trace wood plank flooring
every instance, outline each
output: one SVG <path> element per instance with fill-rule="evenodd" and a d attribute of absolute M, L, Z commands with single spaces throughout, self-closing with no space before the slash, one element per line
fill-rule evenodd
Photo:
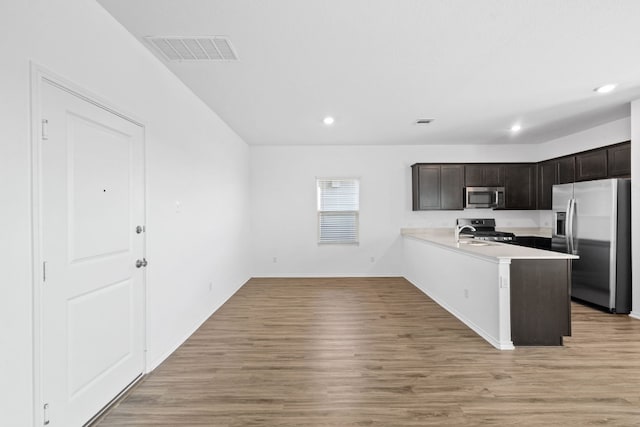
<path fill-rule="evenodd" d="M 520 347 L 513 351 L 498 351 L 402 278 L 359 278 L 355 279 L 251 279 L 182 346 L 102 419 L 98 426 L 466 426 L 489 425 L 557 426 L 640 426 L 640 322 L 625 315 L 611 315 L 573 303 L 573 336 L 565 340 L 565 347 Z"/>

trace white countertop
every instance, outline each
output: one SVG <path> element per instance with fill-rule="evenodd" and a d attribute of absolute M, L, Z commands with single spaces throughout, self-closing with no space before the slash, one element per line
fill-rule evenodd
<path fill-rule="evenodd" d="M 404 228 L 400 231 L 403 236 L 425 241 L 440 246 L 479 256 L 496 259 L 578 259 L 578 256 L 568 254 L 537 249 L 497 242 L 489 242 L 477 240 L 466 237 L 460 238 L 460 243 L 456 243 L 453 229 L 446 229 Z"/>

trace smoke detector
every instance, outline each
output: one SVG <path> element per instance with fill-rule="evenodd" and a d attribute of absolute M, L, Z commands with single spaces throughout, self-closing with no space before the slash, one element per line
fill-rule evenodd
<path fill-rule="evenodd" d="M 181 36 L 177 37 L 163 36 L 149 36 L 144 38 L 146 41 L 159 51 L 166 60 L 174 62 L 191 61 L 237 61 L 238 57 L 229 39 L 224 36 L 193 36 L 189 37 Z"/>

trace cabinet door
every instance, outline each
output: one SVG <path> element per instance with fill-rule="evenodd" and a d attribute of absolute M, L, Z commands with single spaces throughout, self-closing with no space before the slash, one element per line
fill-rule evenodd
<path fill-rule="evenodd" d="M 571 183 L 575 182 L 575 156 L 562 157 L 564 158 L 557 159 L 557 184 Z"/>
<path fill-rule="evenodd" d="M 563 336 L 571 336 L 571 302 L 570 297 L 571 275 L 571 260 L 531 259 L 512 259 L 510 266 L 510 289 L 511 337 L 514 345 L 562 345 Z"/>
<path fill-rule="evenodd" d="M 618 145 L 607 150 L 608 164 L 608 177 L 629 177 L 631 173 L 631 147 L 630 143 L 625 143 L 627 144 Z"/>
<path fill-rule="evenodd" d="M 558 161 L 554 160 L 538 163 L 538 187 L 537 208 L 548 210 L 552 209 L 552 195 L 553 185 L 557 184 Z"/>
<path fill-rule="evenodd" d="M 464 171 L 464 165 L 441 165 L 441 209 L 452 210 L 456 210 L 463 209 L 463 193 Z"/>
<path fill-rule="evenodd" d="M 576 181 L 582 181 L 606 178 L 607 176 L 607 149 L 600 149 L 576 155 Z"/>
<path fill-rule="evenodd" d="M 440 209 L 440 165 L 412 165 L 413 173 L 413 210 L 425 210 Z"/>
<path fill-rule="evenodd" d="M 465 171 L 465 186 L 470 187 L 477 187 L 484 186 L 484 165 L 471 164 L 469 165 L 465 165 L 464 169 Z"/>
<path fill-rule="evenodd" d="M 491 165 L 484 165 L 484 173 L 483 186 L 504 186 L 504 166 L 499 164 L 495 164 Z"/>
<path fill-rule="evenodd" d="M 500 164 L 470 164 L 464 166 L 465 174 L 465 186 L 475 186 L 479 187 L 492 186 L 504 186 L 504 166 Z"/>
<path fill-rule="evenodd" d="M 505 166 L 505 209 L 536 209 L 536 194 L 535 190 L 536 184 L 536 164 L 511 164 Z"/>

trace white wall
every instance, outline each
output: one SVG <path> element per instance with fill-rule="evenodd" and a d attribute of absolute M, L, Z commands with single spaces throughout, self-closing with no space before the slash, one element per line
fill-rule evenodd
<path fill-rule="evenodd" d="M 251 227 L 254 238 L 253 276 L 386 276 L 401 275 L 402 240 L 399 233 L 402 226 L 429 227 L 452 227 L 457 216 L 495 216 L 499 224 L 530 227 L 537 226 L 540 217 L 536 211 L 476 211 L 415 212 L 411 211 L 411 164 L 419 162 L 525 161 L 530 154 L 526 147 L 508 146 L 477 147 L 471 146 L 272 146 L 251 148 L 252 194 L 254 208 Z M 360 218 L 360 244 L 356 246 L 317 245 L 317 233 L 315 177 L 358 177 L 361 181 Z"/>
<path fill-rule="evenodd" d="M 0 285 L 0 335 L 2 339 L 0 364 L 0 426 L 32 426 L 34 384 L 32 373 L 33 329 L 30 229 L 30 60 L 85 88 L 143 121 L 146 126 L 148 205 L 148 367 L 153 368 L 249 277 L 249 150 L 246 144 L 98 5 L 92 0 L 7 0 L 0 5 L 0 172 L 2 207 L 0 215 L 0 254 L 2 277 Z M 182 213 L 176 214 L 175 201 L 182 201 Z M 209 293 L 209 282 L 213 282 L 213 290 Z"/>
<path fill-rule="evenodd" d="M 614 121 L 563 137 L 548 141 L 537 145 L 534 158 L 530 161 L 539 161 L 546 160 L 550 158 L 558 157 L 617 143 L 627 141 L 631 139 L 631 118 L 628 117 Z"/>
<path fill-rule="evenodd" d="M 572 134 L 536 145 L 537 149 L 532 161 L 540 161 L 571 154 L 621 142 L 627 141 L 631 139 L 631 118 L 627 117 Z M 540 211 L 540 226 L 544 227 L 551 226 L 552 220 L 552 215 L 551 211 Z"/>
<path fill-rule="evenodd" d="M 409 166 L 414 162 L 537 161 L 541 151 L 548 150 L 548 157 L 591 148 L 582 135 L 555 154 L 556 145 L 525 146 L 331 147 L 248 147 L 93 0 L 5 0 L 0 5 L 0 181 L 3 205 L 0 215 L 0 256 L 3 277 L 0 286 L 0 334 L 4 351 L 0 353 L 0 425 L 15 426 L 31 425 L 34 386 L 32 373 L 33 329 L 30 229 L 30 114 L 29 73 L 31 60 L 135 115 L 147 125 L 148 231 L 148 368 L 153 368 L 249 277 L 252 259 L 254 275 L 401 275 L 401 246 L 398 229 L 403 226 L 450 226 L 454 218 L 467 212 L 411 212 Z M 361 243 L 358 247 L 317 247 L 314 180 L 316 176 L 359 176 L 362 180 Z M 500 221 L 517 227 L 538 224 L 536 212 L 491 212 Z M 634 174 L 638 174 L 638 152 L 634 149 Z M 182 202 L 182 213 L 175 212 L 175 201 Z M 602 145 L 626 139 L 617 135 Z M 638 249 L 638 231 L 634 231 L 634 249 Z M 638 120 L 638 107 L 634 108 L 634 125 Z M 640 202 L 636 185 L 634 206 Z M 625 124 L 611 125 L 619 132 Z M 250 241 L 249 224 L 255 228 Z M 249 157 L 253 177 L 249 181 Z M 250 242 L 256 250 L 249 254 Z"/>
<path fill-rule="evenodd" d="M 405 278 L 436 302 L 459 319 L 495 347 L 502 350 L 512 350 L 509 298 L 510 287 L 500 286 L 500 283 L 509 283 L 509 260 L 488 259 L 436 244 L 406 236 L 403 238 L 404 268 Z M 473 278 L 467 273 L 473 270 Z M 464 269 L 459 268 L 464 264 Z"/>
<path fill-rule="evenodd" d="M 401 227 L 452 227 L 457 217 L 495 217 L 499 227 L 551 227 L 551 215 L 549 211 L 503 211 L 481 210 L 449 211 L 425 211 L 415 212 L 411 210 L 411 164 L 421 162 L 522 162 L 537 161 L 624 141 L 630 138 L 630 120 L 626 118 L 538 145 L 506 145 L 476 146 L 472 145 L 440 146 L 257 146 L 251 147 L 251 191 L 255 207 L 252 218 L 253 246 L 253 276 L 386 276 L 401 275 L 402 244 L 399 235 Z M 360 242 L 359 246 L 318 246 L 316 226 L 315 177 L 357 177 L 361 178 Z"/>
<path fill-rule="evenodd" d="M 632 311 L 631 316 L 640 319 L 640 216 L 640 181 L 636 178 L 640 176 L 640 99 L 631 103 L 631 161 L 632 187 L 632 253 Z"/>

